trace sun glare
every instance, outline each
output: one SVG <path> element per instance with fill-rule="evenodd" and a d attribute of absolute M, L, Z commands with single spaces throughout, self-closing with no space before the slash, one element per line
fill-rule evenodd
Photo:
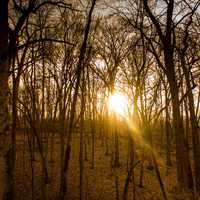
<path fill-rule="evenodd" d="M 99 69 L 103 70 L 104 69 L 106 65 L 104 61 L 101 59 L 96 59 L 95 62 L 96 67 Z"/>
<path fill-rule="evenodd" d="M 128 101 L 126 97 L 125 96 L 125 95 L 119 93 L 115 93 L 109 97 L 108 102 L 109 110 L 112 112 L 114 112 L 118 114 L 123 117 L 126 117 L 127 115 Z"/>

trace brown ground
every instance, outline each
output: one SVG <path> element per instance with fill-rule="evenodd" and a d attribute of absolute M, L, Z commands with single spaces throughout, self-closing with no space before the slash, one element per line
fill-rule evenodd
<path fill-rule="evenodd" d="M 118 180 L 119 191 L 120 199 L 121 199 L 123 193 L 125 181 L 127 174 L 126 168 L 127 148 L 127 139 L 120 139 L 120 167 L 116 169 L 111 168 L 111 155 L 105 155 L 105 147 L 102 146 L 102 142 L 98 139 L 96 143 L 95 156 L 95 168 L 91 170 L 91 144 L 88 144 L 87 153 L 88 161 L 84 162 L 85 166 L 84 175 L 84 190 L 85 199 L 90 200 L 116 200 L 116 180 Z M 31 182 L 31 165 L 28 145 L 23 143 L 22 136 L 18 139 L 17 153 L 16 174 L 16 200 L 21 200 L 36 199 L 34 200 L 44 199 L 42 192 L 42 176 L 40 160 L 41 160 L 38 151 L 36 154 L 36 159 L 33 163 L 34 169 L 34 173 L 33 177 L 34 181 L 34 189 L 32 195 Z M 144 164 L 144 187 L 139 187 L 139 174 L 141 165 L 139 163 L 135 169 L 135 178 L 136 200 L 159 200 L 163 199 L 155 170 L 151 170 L 147 169 L 148 160 L 146 160 Z M 71 158 L 68 183 L 69 183 L 68 190 L 68 199 L 73 200 L 79 200 L 79 139 L 73 139 L 73 146 Z M 175 199 L 179 200 L 184 199 L 189 200 L 190 198 L 184 194 L 177 195 L 177 191 L 175 191 L 176 180 L 175 171 L 175 166 L 167 169 L 164 163 L 164 153 L 157 153 L 157 158 L 163 181 L 165 185 L 168 196 L 170 200 Z M 48 163 L 49 168 L 50 180 L 45 192 L 48 199 L 55 200 L 59 190 L 59 138 L 55 138 L 54 161 Z M 129 192 L 128 199 L 133 200 L 133 183 L 131 182 L 129 186 Z"/>

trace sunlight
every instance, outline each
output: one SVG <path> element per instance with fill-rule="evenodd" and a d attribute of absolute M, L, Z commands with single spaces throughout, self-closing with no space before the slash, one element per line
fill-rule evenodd
<path fill-rule="evenodd" d="M 109 97 L 108 102 L 109 110 L 112 112 L 114 112 L 118 114 L 123 117 L 126 117 L 127 115 L 128 101 L 125 95 L 124 95 L 120 93 L 115 93 Z"/>
<path fill-rule="evenodd" d="M 95 64 L 97 68 L 101 70 L 105 69 L 106 65 L 104 61 L 104 60 L 98 58 L 98 59 L 95 60 Z"/>

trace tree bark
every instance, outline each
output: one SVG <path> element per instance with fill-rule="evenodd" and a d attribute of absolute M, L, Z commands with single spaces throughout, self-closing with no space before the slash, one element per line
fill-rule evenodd
<path fill-rule="evenodd" d="M 169 84 L 172 101 L 173 117 L 173 126 L 175 134 L 176 145 L 176 149 L 177 169 L 177 178 L 180 188 L 186 189 L 191 188 L 193 187 L 192 174 L 190 165 L 189 154 L 187 147 L 185 143 L 184 131 L 183 120 L 180 114 L 180 108 L 179 95 L 178 97 L 179 91 L 175 75 L 175 68 L 173 62 L 173 52 L 169 52 L 166 48 L 165 55 L 165 64 L 167 71 L 167 77 Z"/>
<path fill-rule="evenodd" d="M 165 124 L 166 140 L 166 162 L 167 166 L 172 166 L 171 155 L 171 148 L 170 133 L 170 122 L 169 107 L 169 100 L 167 94 L 167 89 L 165 92 L 165 97 L 166 113 Z"/>
<path fill-rule="evenodd" d="M 11 175 L 11 154 L 11 137 L 9 129 L 9 124 L 8 101 L 8 94 L 9 90 L 8 83 L 9 74 L 8 53 L 8 0 L 3 0 L 1 1 L 0 2 L 0 136 L 1 141 L 0 150 L 1 150 L 0 159 L 2 163 L 3 167 L 1 167 L 0 178 L 1 189 L 0 198 L 5 200 L 9 199 L 9 200 L 13 199 Z"/>

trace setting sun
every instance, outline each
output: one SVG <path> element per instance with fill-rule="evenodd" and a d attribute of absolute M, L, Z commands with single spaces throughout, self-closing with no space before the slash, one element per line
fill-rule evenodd
<path fill-rule="evenodd" d="M 108 102 L 109 110 L 112 111 L 113 111 L 121 116 L 125 117 L 127 114 L 128 101 L 126 97 L 125 96 L 125 95 L 119 93 L 115 93 L 109 97 Z"/>

